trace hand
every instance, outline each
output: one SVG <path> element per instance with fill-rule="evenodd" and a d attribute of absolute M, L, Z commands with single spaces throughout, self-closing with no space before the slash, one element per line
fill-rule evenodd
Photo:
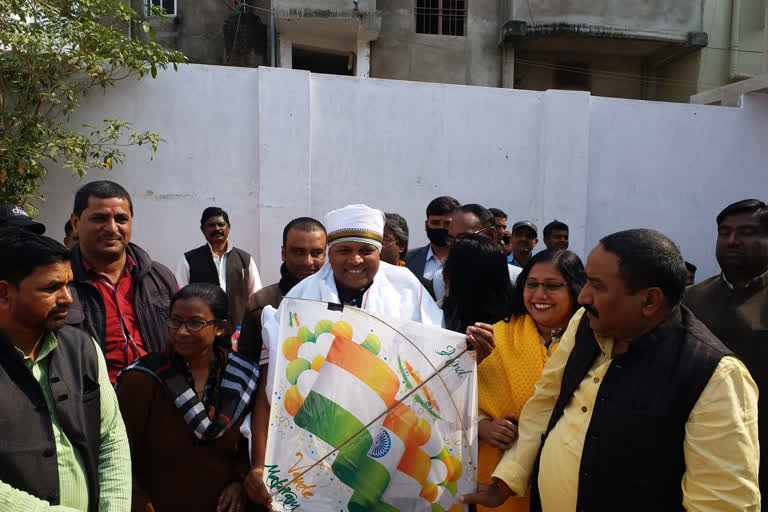
<path fill-rule="evenodd" d="M 271 510 L 272 499 L 269 492 L 264 483 L 263 475 L 264 467 L 253 467 L 249 473 L 247 474 L 244 482 L 245 490 L 250 500 L 255 503 L 263 505 Z"/>
<path fill-rule="evenodd" d="M 511 496 L 497 485 L 479 484 L 478 485 L 476 493 L 472 494 L 462 495 L 459 500 L 461 504 L 476 504 L 491 508 L 499 507 Z"/>
<path fill-rule="evenodd" d="M 504 418 L 498 418 L 493 420 L 485 419 L 478 424 L 478 432 L 480 440 L 500 450 L 508 450 L 518 437 L 518 428 L 515 423 L 516 419 L 512 416 L 507 416 Z"/>
<path fill-rule="evenodd" d="M 478 322 L 473 326 L 469 326 L 467 329 L 466 334 L 469 339 L 469 341 L 475 349 L 478 364 L 489 355 L 495 347 L 495 340 L 492 325 Z"/>
<path fill-rule="evenodd" d="M 240 512 L 245 502 L 245 494 L 243 489 L 243 485 L 239 482 L 232 482 L 224 488 L 219 497 L 216 512 Z"/>

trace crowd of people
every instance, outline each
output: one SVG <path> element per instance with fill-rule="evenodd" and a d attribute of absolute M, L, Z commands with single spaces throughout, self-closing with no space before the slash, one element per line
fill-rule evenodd
<path fill-rule="evenodd" d="M 727 205 L 713 220 L 719 274 L 694 285 L 696 267 L 685 261 L 675 243 L 657 230 L 633 229 L 605 235 L 583 260 L 569 248 L 569 225 L 556 219 L 542 229 L 545 249 L 534 253 L 540 231 L 531 220 L 509 221 L 504 211 L 440 196 L 427 204 L 424 226 L 429 244 L 410 250 L 407 219 L 363 205 L 351 205 L 329 212 L 322 220 L 299 216 L 283 228 L 280 281 L 263 287 L 255 258 L 230 242 L 230 217 L 221 207 L 205 208 L 199 223 L 205 244 L 181 254 L 174 273 L 131 241 L 134 210 L 130 194 L 116 182 L 95 180 L 77 190 L 63 245 L 44 235 L 45 226 L 31 219 L 19 205 L 0 207 L 0 375 L 4 436 L 0 449 L 0 510 L 117 511 L 268 511 L 273 503 L 263 479 L 270 410 L 268 371 L 271 347 L 276 347 L 283 297 L 296 297 L 353 306 L 381 315 L 436 325 L 465 335 L 477 358 L 479 456 L 476 492 L 460 498 L 473 509 L 521 511 L 759 511 L 766 477 L 759 474 L 760 436 L 768 420 L 758 409 L 758 388 L 768 365 L 768 205 L 754 198 Z"/>

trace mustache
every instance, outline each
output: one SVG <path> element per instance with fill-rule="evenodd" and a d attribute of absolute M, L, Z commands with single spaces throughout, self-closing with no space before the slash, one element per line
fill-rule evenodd
<path fill-rule="evenodd" d="M 102 235 L 104 236 L 100 236 L 99 239 L 104 240 L 121 240 L 124 238 L 120 235 Z"/>
<path fill-rule="evenodd" d="M 584 309 L 588 312 L 593 316 L 597 318 L 599 318 L 599 314 L 597 310 L 591 305 L 583 305 Z"/>
<path fill-rule="evenodd" d="M 66 313 L 70 310 L 70 306 L 68 305 L 66 306 L 57 306 L 53 308 L 49 311 L 49 316 L 54 316 L 59 314 Z"/>

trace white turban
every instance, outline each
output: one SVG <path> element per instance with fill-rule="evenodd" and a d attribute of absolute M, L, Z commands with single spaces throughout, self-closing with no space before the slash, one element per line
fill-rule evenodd
<path fill-rule="evenodd" d="M 342 242 L 355 242 L 371 244 L 381 251 L 382 246 L 385 217 L 383 212 L 361 204 L 356 204 L 328 212 L 325 217 L 325 226 L 327 230 L 327 242 L 329 250 L 333 245 Z"/>

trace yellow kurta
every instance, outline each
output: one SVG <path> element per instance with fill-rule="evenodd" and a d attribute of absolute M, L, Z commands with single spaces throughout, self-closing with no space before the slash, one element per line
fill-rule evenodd
<path fill-rule="evenodd" d="M 529 314 L 511 317 L 510 322 L 502 321 L 493 325 L 496 348 L 478 367 L 478 389 L 480 413 L 494 419 L 503 417 L 509 414 L 519 418 L 523 406 L 534 393 L 535 386 L 541 377 L 543 367 L 548 358 L 547 349 L 542 343 L 534 321 Z M 478 482 L 491 484 L 491 474 L 502 457 L 503 453 L 488 444 L 481 442 L 479 448 Z M 501 511 L 529 511 L 529 496 L 511 498 L 502 506 L 492 510 Z M 478 511 L 491 510 L 478 505 Z"/>

